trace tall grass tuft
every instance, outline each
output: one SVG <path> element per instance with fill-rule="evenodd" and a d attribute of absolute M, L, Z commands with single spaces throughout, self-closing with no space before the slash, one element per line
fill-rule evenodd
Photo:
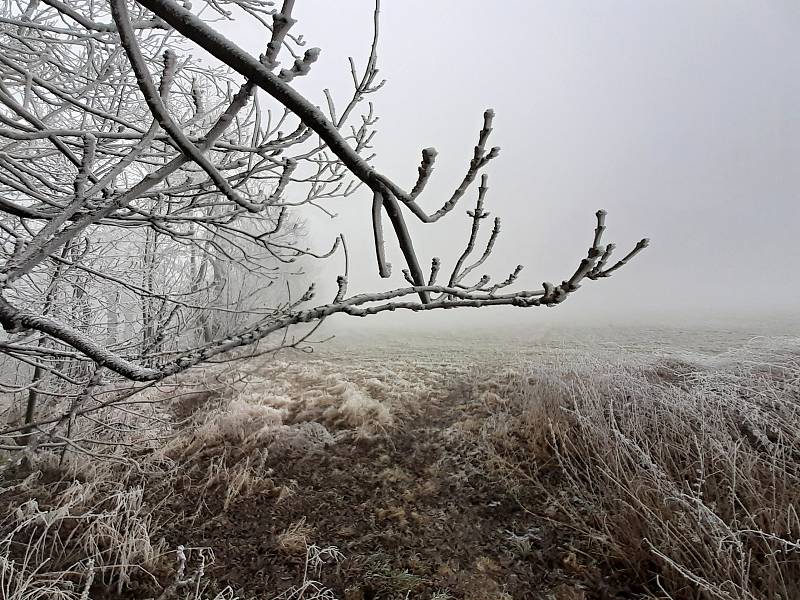
<path fill-rule="evenodd" d="M 484 428 L 495 471 L 510 486 L 534 486 L 549 498 L 547 515 L 576 530 L 592 554 L 640 583 L 644 597 L 683 599 L 748 600 L 800 598 L 800 342 L 787 339 L 782 346 L 752 346 L 712 359 L 690 361 L 664 360 L 654 364 L 606 361 L 589 357 L 547 368 L 530 367 L 504 383 L 503 402 Z"/>

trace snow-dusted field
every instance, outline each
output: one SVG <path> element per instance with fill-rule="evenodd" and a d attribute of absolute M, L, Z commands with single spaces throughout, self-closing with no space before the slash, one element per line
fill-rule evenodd
<path fill-rule="evenodd" d="M 673 326 L 649 327 L 645 326 L 549 327 L 539 330 L 513 332 L 508 329 L 488 330 L 480 334 L 449 331 L 430 333 L 397 330 L 387 331 L 352 330 L 337 334 L 334 338 L 315 346 L 313 357 L 331 363 L 357 365 L 367 373 L 371 369 L 417 369 L 447 373 L 471 371 L 477 367 L 498 368 L 526 365 L 558 365 L 567 362 L 602 359 L 620 363 L 631 361 L 637 363 L 654 364 L 663 359 L 677 359 L 695 362 L 721 362 L 736 355 L 742 351 L 767 354 L 782 346 L 792 346 L 800 336 L 800 316 L 796 319 L 767 320 L 722 326 L 677 327 Z"/>
<path fill-rule="evenodd" d="M 57 454 L 44 452 L 36 464 L 41 472 L 13 474 L 0 500 L 9 516 L 0 523 L 0 582 L 26 592 L 67 594 L 73 580 L 89 586 L 94 568 L 103 576 L 101 589 L 124 590 L 123 598 L 157 597 L 174 577 L 177 545 L 187 548 L 187 568 L 200 571 L 210 599 L 299 597 L 301 590 L 317 589 L 319 598 L 516 598 L 597 599 L 615 597 L 749 600 L 798 597 L 800 590 L 800 472 L 800 334 L 791 322 L 778 327 L 718 328 L 553 328 L 537 333 L 431 334 L 359 332 L 316 345 L 312 353 L 287 351 L 196 371 L 147 393 L 142 413 L 112 412 L 107 418 L 149 427 L 131 432 L 115 450 L 103 441 L 89 449 L 112 454 L 115 460 L 105 462 L 70 453 L 62 466 Z M 52 572 L 35 574 L 30 559 L 48 558 Z M 326 551 L 329 556 L 309 578 L 309 560 Z M 114 538 L 112 548 L 132 549 L 123 557 L 97 541 Z"/>

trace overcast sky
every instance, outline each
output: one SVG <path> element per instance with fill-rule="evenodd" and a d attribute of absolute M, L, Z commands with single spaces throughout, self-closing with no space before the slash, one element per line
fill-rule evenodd
<path fill-rule="evenodd" d="M 607 209 L 607 239 L 625 251 L 641 237 L 650 237 L 653 245 L 611 279 L 588 283 L 565 303 L 544 316 L 565 319 L 601 316 L 648 318 L 657 314 L 800 314 L 800 247 L 796 238 L 800 225 L 800 6 L 796 1 L 562 1 L 383 0 L 378 64 L 388 84 L 372 99 L 380 116 L 375 165 L 402 185 L 412 186 L 422 147 L 434 146 L 439 152 L 435 176 L 421 202 L 426 209 L 438 209 L 464 174 L 486 107 L 497 110 L 491 144 L 502 146 L 501 156 L 489 165 L 488 210 L 503 218 L 503 232 L 487 271 L 502 279 L 518 263 L 525 264 L 521 284 L 537 289 L 544 280 L 558 282 L 570 275 L 590 244 L 597 208 Z M 343 103 L 350 83 L 347 55 L 363 67 L 371 35 L 372 3 L 367 1 L 297 0 L 295 30 L 324 51 L 309 76 L 295 82 L 317 102 L 325 103 L 320 90 L 329 86 Z M 377 278 L 371 239 L 369 197 L 360 195 L 327 206 L 340 215 L 335 221 L 315 216 L 310 222 L 321 247 L 343 230 L 351 248 L 354 290 L 381 289 L 402 284 L 401 259 L 390 236 L 388 245 L 397 276 L 390 284 Z M 451 265 L 466 241 L 471 192 L 459 208 L 437 224 L 422 225 L 409 218 L 423 265 L 435 254 Z M 241 21 L 232 30 L 239 43 L 256 53 L 263 50 L 264 39 Z M 482 325 L 517 312 L 483 310 L 447 316 Z M 321 271 L 333 280 L 341 268 L 333 263 Z"/>

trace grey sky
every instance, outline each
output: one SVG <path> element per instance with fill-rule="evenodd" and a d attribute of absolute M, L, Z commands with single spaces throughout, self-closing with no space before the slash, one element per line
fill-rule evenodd
<path fill-rule="evenodd" d="M 560 320 L 597 315 L 646 315 L 687 310 L 697 315 L 760 311 L 800 313 L 797 234 L 800 217 L 800 4 L 788 1 L 642 1 L 587 2 L 383 0 L 379 66 L 388 83 L 373 99 L 380 117 L 375 165 L 406 187 L 414 182 L 421 147 L 434 146 L 440 151 L 435 176 L 421 203 L 427 208 L 438 208 L 463 175 L 487 106 L 497 110 L 492 143 L 502 147 L 501 156 L 490 165 L 489 211 L 503 218 L 503 231 L 488 272 L 502 279 L 518 262 L 526 265 L 519 281 L 530 287 L 569 276 L 590 243 L 595 209 L 608 210 L 608 239 L 625 251 L 641 237 L 651 237 L 652 246 L 610 280 L 591 282 L 546 317 Z M 296 30 L 324 52 L 309 77 L 295 82 L 321 104 L 323 86 L 346 93 L 349 79 L 347 55 L 363 64 L 369 44 L 372 3 L 367 1 L 298 0 Z M 397 278 L 387 283 L 377 278 L 369 225 L 369 197 L 362 195 L 330 204 L 339 219 L 311 218 L 311 224 L 326 246 L 340 229 L 346 234 L 353 258 L 353 282 L 358 291 L 402 284 L 401 260 L 391 237 L 389 247 Z M 442 222 L 412 227 L 423 264 L 438 254 L 450 266 L 466 239 L 468 222 L 464 212 L 473 203 L 476 191 Z M 265 44 L 239 22 L 234 36 L 255 53 Z M 465 311 L 456 318 L 486 324 L 499 311 Z M 333 280 L 341 267 L 333 263 L 322 269 Z"/>

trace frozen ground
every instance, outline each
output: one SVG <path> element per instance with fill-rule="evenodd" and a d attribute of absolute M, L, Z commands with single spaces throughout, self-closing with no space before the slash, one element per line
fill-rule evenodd
<path fill-rule="evenodd" d="M 797 597 L 800 592 L 800 470 L 800 337 L 792 322 L 773 327 L 552 329 L 538 332 L 423 335 L 405 332 L 341 335 L 308 354 L 288 352 L 195 373 L 160 389 L 159 437 L 120 448 L 109 466 L 74 455 L 63 467 L 43 458 L 38 473 L 18 473 L 0 496 L 0 509 L 8 508 L 0 540 L 0 587 L 76 600 L 89 580 L 93 598 L 185 597 L 194 600 L 301 598 L 357 600 L 392 599 L 597 599 L 754 600 Z M 194 587 L 170 590 L 182 568 Z M 31 559 L 50 559 L 46 570 L 35 571 Z"/>
<path fill-rule="evenodd" d="M 315 357 L 332 362 L 355 363 L 367 368 L 392 362 L 414 364 L 421 368 L 446 371 L 464 371 L 479 365 L 503 367 L 531 364 L 555 364 L 590 357 L 600 357 L 619 362 L 627 360 L 653 362 L 666 358 L 694 361 L 723 360 L 726 354 L 735 353 L 745 347 L 767 351 L 774 346 L 800 338 L 800 310 L 796 318 L 749 320 L 722 325 L 670 326 L 549 326 L 518 331 L 506 327 L 474 333 L 452 329 L 434 333 L 428 333 L 411 330 L 374 331 L 345 328 L 332 339 L 315 347 Z"/>

